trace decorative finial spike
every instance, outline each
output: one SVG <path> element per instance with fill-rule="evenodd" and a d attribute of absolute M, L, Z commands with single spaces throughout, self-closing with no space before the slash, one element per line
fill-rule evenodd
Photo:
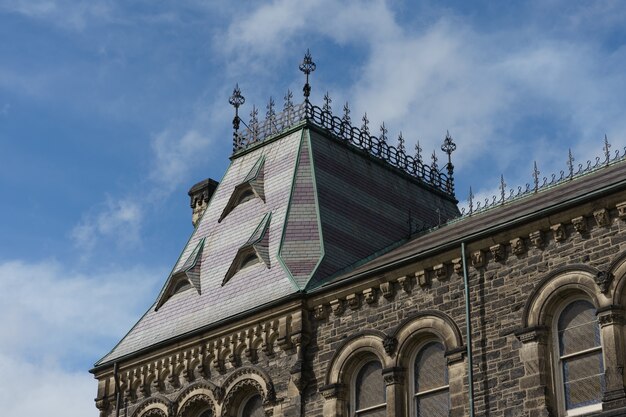
<path fill-rule="evenodd" d="M 610 151 L 611 145 L 608 141 L 607 135 L 605 133 L 604 140 L 604 145 L 603 149 L 605 154 L 605 164 L 608 165 L 610 161 Z"/>
<path fill-rule="evenodd" d="M 539 185 L 539 178 L 540 172 L 537 167 L 537 163 L 538 162 L 534 161 L 533 177 L 534 183 L 534 191 L 535 193 L 538 191 Z"/>
<path fill-rule="evenodd" d="M 238 130 L 240 125 L 241 119 L 239 118 L 238 111 L 239 107 L 245 103 L 245 99 L 237 83 L 233 91 L 232 95 L 229 99 L 230 104 L 235 107 L 235 115 L 232 122 L 234 131 L 233 134 L 233 152 L 239 148 L 239 143 Z"/>
<path fill-rule="evenodd" d="M 420 144 L 419 140 L 418 140 L 415 146 L 415 160 L 420 164 L 424 163 L 423 162 L 422 155 L 422 150 L 423 150 Z"/>
<path fill-rule="evenodd" d="M 405 140 L 403 137 L 402 131 L 401 133 L 400 131 L 398 138 L 398 151 L 402 153 L 405 153 Z"/>
<path fill-rule="evenodd" d="M 285 100 L 284 106 L 284 110 L 288 111 L 289 110 L 293 109 L 293 104 L 292 100 L 293 96 L 292 92 L 288 89 L 287 92 L 284 97 L 284 102 Z"/>
<path fill-rule="evenodd" d="M 268 120 L 272 120 L 275 116 L 275 112 L 274 108 L 275 104 L 274 100 L 272 96 L 270 96 L 269 101 L 266 107 L 267 111 L 266 113 L 266 117 Z"/>
<path fill-rule="evenodd" d="M 574 162 L 575 160 L 572 154 L 571 148 L 569 148 L 568 153 L 568 157 L 567 164 L 569 171 L 569 175 L 570 179 L 572 179 L 574 175 Z"/>
<path fill-rule="evenodd" d="M 381 143 L 386 143 L 388 130 L 385 125 L 384 120 L 380 127 L 380 138 L 379 138 Z"/>
<path fill-rule="evenodd" d="M 323 99 L 324 99 L 323 111 L 327 113 L 331 114 L 332 112 L 331 106 L 332 100 L 329 95 L 328 90 L 325 94 Z"/>
<path fill-rule="evenodd" d="M 471 215 L 473 212 L 473 203 L 474 195 L 472 191 L 472 187 L 470 187 L 469 192 L 468 203 L 469 201 L 469 214 Z"/>
<path fill-rule="evenodd" d="M 302 71 L 306 76 L 306 82 L 303 88 L 304 97 L 306 102 L 308 103 L 311 90 L 309 82 L 309 75 L 316 69 L 316 65 L 313 61 L 309 48 L 307 51 L 302 62 L 299 67 L 300 71 Z"/>
<path fill-rule="evenodd" d="M 506 184 L 504 180 L 503 174 L 501 174 L 500 186 L 501 198 L 501 204 L 504 204 L 505 200 L 505 196 Z"/>

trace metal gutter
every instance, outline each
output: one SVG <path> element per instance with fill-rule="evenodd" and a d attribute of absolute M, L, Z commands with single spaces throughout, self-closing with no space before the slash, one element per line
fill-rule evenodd
<path fill-rule="evenodd" d="M 473 357 L 472 340 L 471 319 L 471 315 L 469 291 L 469 282 L 466 257 L 465 252 L 465 242 L 461 242 L 461 251 L 463 274 L 464 281 L 465 303 L 466 327 L 467 338 L 466 347 L 466 352 L 468 360 L 467 366 L 468 370 L 469 403 L 470 411 L 470 417 L 474 417 L 474 404 L 473 375 Z"/>

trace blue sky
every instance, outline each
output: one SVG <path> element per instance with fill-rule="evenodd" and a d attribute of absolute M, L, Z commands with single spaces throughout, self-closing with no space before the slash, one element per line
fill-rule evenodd
<path fill-rule="evenodd" d="M 253 103 L 263 110 L 270 95 L 279 101 L 289 87 L 299 99 L 304 78 L 297 68 L 305 49 L 310 48 L 318 68 L 311 81 L 316 104 L 327 90 L 337 111 L 349 100 L 354 122 L 366 111 L 373 127 L 384 121 L 392 138 L 402 131 L 410 149 L 419 140 L 426 155 L 439 148 L 447 129 L 456 141 L 457 198 L 465 202 L 470 185 L 480 197 L 496 192 L 501 172 L 510 186 L 529 182 L 535 159 L 543 175 L 564 169 L 569 147 L 578 163 L 601 154 L 605 133 L 615 150 L 626 145 L 626 6 L 620 1 L 465 2 L 303 1 L 241 2 L 214 1 L 0 0 L 0 312 L 5 318 L 0 336 L 0 371 L 12 376 L 0 383 L 0 399 L 7 416 L 34 416 L 44 403 L 50 416 L 97 416 L 93 401 L 97 384 L 86 371 L 113 346 L 152 303 L 192 229 L 186 191 L 195 182 L 208 177 L 220 180 L 230 156 L 232 111 L 227 99 L 238 81 L 247 100 L 241 112 L 247 116 Z"/>

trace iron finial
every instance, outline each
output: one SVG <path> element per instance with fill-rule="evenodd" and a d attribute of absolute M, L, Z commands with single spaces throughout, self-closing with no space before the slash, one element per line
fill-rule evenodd
<path fill-rule="evenodd" d="M 534 161 L 533 177 L 534 181 L 534 191 L 535 193 L 538 191 L 539 185 L 539 179 L 540 171 L 538 170 L 536 161 Z"/>
<path fill-rule="evenodd" d="M 605 164 L 608 165 L 610 161 L 610 151 L 611 145 L 608 141 L 607 135 L 605 133 L 604 140 L 604 145 L 603 149 L 605 154 Z"/>
<path fill-rule="evenodd" d="M 569 170 L 569 175 L 570 179 L 572 179 L 574 174 L 574 162 L 575 160 L 572 154 L 571 148 L 569 148 L 568 155 L 567 165 Z"/>
<path fill-rule="evenodd" d="M 367 115 L 367 113 L 364 113 L 364 115 L 362 118 L 362 123 L 361 130 L 363 134 L 368 135 L 369 135 L 369 121 Z"/>
<path fill-rule="evenodd" d="M 401 133 L 400 131 L 398 138 L 398 151 L 402 153 L 405 153 L 405 140 L 403 137 L 402 131 Z"/>
<path fill-rule="evenodd" d="M 501 204 L 504 204 L 505 200 L 505 196 L 506 184 L 504 180 L 503 174 L 501 174 L 500 187 L 499 185 L 501 196 Z"/>
<path fill-rule="evenodd" d="M 422 148 L 420 145 L 419 139 L 415 146 L 415 160 L 420 164 L 424 163 L 423 162 L 422 157 Z"/>
<path fill-rule="evenodd" d="M 233 136 L 233 151 L 236 151 L 238 147 L 238 131 L 240 124 L 241 119 L 239 118 L 238 111 L 239 107 L 245 103 L 245 99 L 241 92 L 241 91 L 237 83 L 229 100 L 229 102 L 235 109 L 235 115 L 232 122 L 234 131 Z"/>
<path fill-rule="evenodd" d="M 470 186 L 468 199 L 469 205 L 468 204 L 469 210 L 469 214 L 471 215 L 473 212 L 473 203 L 474 195 L 472 191 L 472 189 Z"/>
<path fill-rule="evenodd" d="M 307 51 L 302 62 L 299 67 L 300 71 L 302 71 L 306 76 L 306 82 L 304 88 L 303 86 L 303 91 L 305 99 L 308 102 L 311 90 L 309 82 L 309 75 L 316 69 L 316 65 L 313 61 L 309 48 Z"/>
<path fill-rule="evenodd" d="M 275 116 L 275 112 L 274 108 L 275 104 L 274 100 L 272 96 L 270 96 L 269 101 L 266 107 L 267 111 L 266 114 L 266 118 L 269 120 L 273 119 Z"/>
<path fill-rule="evenodd" d="M 437 161 L 438 163 L 438 159 L 435 150 L 434 149 L 431 157 L 432 159 L 431 167 L 433 171 L 438 173 L 439 171 Z"/>
<path fill-rule="evenodd" d="M 380 138 L 379 138 L 381 143 L 386 143 L 388 130 L 385 125 L 384 120 L 380 127 Z"/>
<path fill-rule="evenodd" d="M 343 107 L 343 111 L 344 113 L 342 118 L 342 122 L 346 124 L 350 124 L 351 122 L 350 113 L 349 104 L 347 101 Z"/>
<path fill-rule="evenodd" d="M 448 186 L 452 193 L 453 183 L 453 179 L 454 167 L 451 161 L 451 154 L 455 151 L 457 147 L 452 138 L 448 130 L 447 132 L 444 141 L 440 149 L 447 154 L 448 158 L 448 162 L 446 167 L 448 175 Z"/>
<path fill-rule="evenodd" d="M 328 91 L 327 91 L 324 96 L 323 99 L 324 100 L 323 111 L 330 114 L 332 111 L 331 106 L 332 100 L 329 95 Z"/>
<path fill-rule="evenodd" d="M 292 100 L 293 96 L 292 92 L 288 89 L 287 92 L 284 97 L 284 110 L 287 111 L 293 109 L 293 104 Z"/>
<path fill-rule="evenodd" d="M 258 110 L 255 105 L 253 105 L 253 109 L 250 113 L 250 129 L 252 133 L 253 140 L 256 141 L 258 137 L 259 130 L 258 119 Z"/>

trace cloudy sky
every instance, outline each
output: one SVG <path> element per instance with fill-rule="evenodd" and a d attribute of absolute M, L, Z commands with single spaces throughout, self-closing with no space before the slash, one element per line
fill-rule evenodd
<path fill-rule="evenodd" d="M 87 370 L 114 345 L 152 303 L 192 229 L 186 192 L 192 184 L 207 177 L 220 179 L 229 161 L 232 112 L 227 99 L 238 81 L 247 100 L 242 112 L 247 115 L 253 103 L 264 110 L 269 96 L 280 100 L 288 88 L 299 98 L 304 78 L 297 68 L 305 49 L 310 48 L 318 68 L 312 77 L 313 101 L 319 103 L 327 90 L 337 111 L 349 100 L 354 121 L 366 111 L 373 127 L 384 121 L 392 136 L 402 131 L 411 149 L 418 139 L 427 155 L 438 149 L 447 129 L 456 141 L 457 198 L 465 202 L 470 185 L 481 196 L 497 190 L 501 173 L 510 187 L 530 181 L 534 160 L 544 175 L 564 169 L 570 147 L 578 163 L 601 153 L 605 133 L 615 150 L 626 145 L 626 6 L 620 1 L 543 0 L 526 2 L 458 1 L 296 1 L 240 2 L 228 1 L 0 0 L 0 314 L 4 317 L 0 339 L 0 373 L 0 400 L 5 415 L 24 417 L 40 414 L 43 404 L 49 417 L 98 416 L 93 403 L 97 385 Z"/>

